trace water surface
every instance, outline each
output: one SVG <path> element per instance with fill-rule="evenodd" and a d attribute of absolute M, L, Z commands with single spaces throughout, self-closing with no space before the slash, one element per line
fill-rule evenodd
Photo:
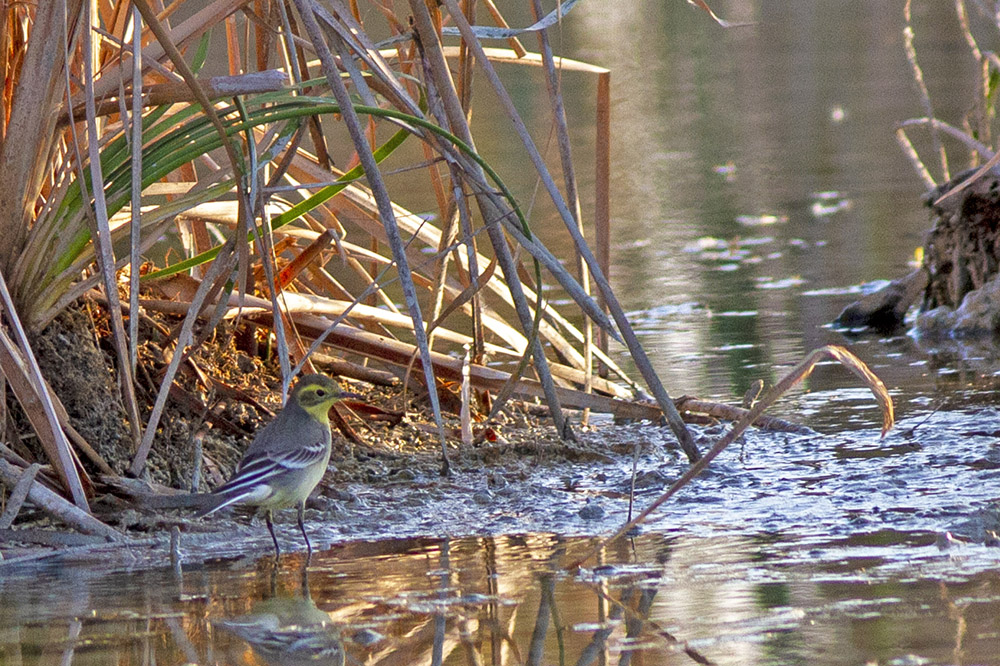
<path fill-rule="evenodd" d="M 418 664 L 588 664 L 592 663 L 727 664 L 1000 663 L 996 642 L 1000 627 L 1000 577 L 981 568 L 979 552 L 941 553 L 927 534 L 886 532 L 855 537 L 853 544 L 834 539 L 791 546 L 778 535 L 694 537 L 670 533 L 640 536 L 603 551 L 585 568 L 571 575 L 560 568 L 592 549 L 593 540 L 536 533 L 484 538 L 398 540 L 347 544 L 315 556 L 304 577 L 301 557 L 289 556 L 276 568 L 267 558 L 247 568 L 246 562 L 97 577 L 51 569 L 25 579 L 0 581 L 0 593 L 19 602 L 0 606 L 0 661 L 5 664 Z M 893 571 L 893 549 L 908 548 L 914 555 L 905 570 Z"/>

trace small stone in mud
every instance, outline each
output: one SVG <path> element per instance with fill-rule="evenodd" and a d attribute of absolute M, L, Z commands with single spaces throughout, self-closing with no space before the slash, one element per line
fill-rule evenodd
<path fill-rule="evenodd" d="M 331 487 L 323 493 L 331 499 L 349 503 L 353 503 L 357 501 L 358 497 L 355 493 L 345 490 Z"/>
<path fill-rule="evenodd" d="M 509 486 L 507 479 L 501 474 L 497 472 L 492 472 L 487 475 L 487 484 L 492 487 L 497 488 L 503 488 Z"/>
<path fill-rule="evenodd" d="M 474 493 L 472 497 L 474 502 L 481 505 L 485 505 L 492 504 L 494 500 L 492 493 L 485 491 L 478 491 Z"/>
<path fill-rule="evenodd" d="M 597 504 L 589 504 L 579 510 L 578 515 L 585 520 L 598 520 L 603 518 L 606 512 L 603 507 Z"/>

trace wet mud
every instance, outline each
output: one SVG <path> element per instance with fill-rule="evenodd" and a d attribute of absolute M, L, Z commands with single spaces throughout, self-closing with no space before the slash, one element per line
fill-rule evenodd
<path fill-rule="evenodd" d="M 727 449 L 704 473 L 640 527 L 643 532 L 681 531 L 694 536 L 777 534 L 788 540 L 848 539 L 857 534 L 920 531 L 948 546 L 965 543 L 994 550 L 1000 525 L 1000 429 L 1000 414 L 988 407 L 965 412 L 941 412 L 902 421 L 883 441 L 875 430 L 799 435 L 750 430 L 741 442 Z M 454 537 L 545 532 L 574 538 L 607 535 L 628 520 L 634 482 L 633 511 L 638 512 L 660 495 L 687 467 L 668 430 L 648 424 L 622 426 L 605 423 L 579 435 L 578 443 L 545 445 L 544 433 L 536 434 L 533 456 L 525 453 L 528 443 L 494 445 L 456 457 L 452 476 L 440 478 L 432 453 L 418 464 L 414 456 L 354 453 L 369 478 L 327 482 L 307 505 L 306 522 L 314 547 L 321 551 L 345 542 L 417 537 Z M 196 521 L 182 512 L 124 512 L 120 518 L 130 538 L 119 544 L 93 543 L 40 552 L 37 546 L 6 550 L 2 571 L 29 568 L 50 559 L 114 570 L 265 556 L 273 550 L 263 521 L 240 511 Z M 291 510 L 277 513 L 277 531 L 283 549 L 293 553 L 305 549 Z M 719 427 L 697 430 L 702 450 L 724 430 Z"/>

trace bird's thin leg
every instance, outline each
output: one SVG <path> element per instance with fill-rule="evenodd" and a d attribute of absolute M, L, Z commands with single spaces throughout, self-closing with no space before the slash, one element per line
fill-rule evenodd
<path fill-rule="evenodd" d="M 266 523 L 273 541 L 274 546 L 275 550 L 275 557 L 280 556 L 280 548 L 276 536 L 273 525 L 272 518 L 272 513 L 271 509 L 267 509 L 265 515 Z"/>
<path fill-rule="evenodd" d="M 312 551 L 311 548 L 311 544 L 304 525 L 304 510 L 305 500 L 298 502 L 298 509 L 297 513 L 298 525 L 303 536 L 307 547 L 307 555 L 311 556 Z"/>

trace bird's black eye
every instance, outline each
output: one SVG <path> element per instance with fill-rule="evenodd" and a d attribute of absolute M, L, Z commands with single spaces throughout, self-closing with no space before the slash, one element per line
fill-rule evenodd
<path fill-rule="evenodd" d="M 318 388 L 315 392 L 318 397 L 322 397 L 326 396 L 326 392 L 323 388 Z"/>

